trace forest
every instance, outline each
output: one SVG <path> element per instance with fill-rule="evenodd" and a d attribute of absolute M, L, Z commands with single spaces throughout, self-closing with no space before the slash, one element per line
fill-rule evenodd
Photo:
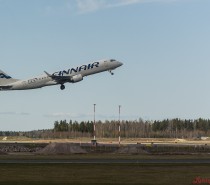
<path fill-rule="evenodd" d="M 201 118 L 193 120 L 187 119 L 169 119 L 150 121 L 148 120 L 146 121 L 142 119 L 131 121 L 127 120 L 123 120 L 120 122 L 115 120 L 109 121 L 96 121 L 96 138 L 117 138 L 119 135 L 119 124 L 120 126 L 120 134 L 121 138 L 199 138 L 203 136 L 207 137 L 210 136 L 210 120 Z M 23 132 L 0 131 L 0 136 L 25 136 L 31 138 L 66 138 L 93 137 L 93 121 L 81 121 L 81 122 L 69 120 L 61 120 L 59 121 L 55 121 L 53 128 Z"/>

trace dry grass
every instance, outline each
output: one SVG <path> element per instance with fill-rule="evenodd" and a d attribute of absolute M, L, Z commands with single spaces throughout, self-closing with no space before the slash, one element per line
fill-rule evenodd
<path fill-rule="evenodd" d="M 50 184 L 55 185 L 64 185 L 71 184 L 78 185 L 83 184 L 87 185 L 92 184 L 127 184 L 150 185 L 169 185 L 181 184 L 179 185 L 191 184 L 194 179 L 199 176 L 203 178 L 210 178 L 210 168 L 209 164 L 0 164 L 0 185 L 11 185 L 15 184 L 20 185 L 46 185 Z M 58 159 L 209 159 L 210 157 L 208 154 L 202 155 L 142 155 L 98 154 L 85 154 L 81 155 L 17 155 L 6 155 L 0 156 L 0 160 L 10 160 L 14 159 L 19 160 L 34 160 L 51 159 L 49 160 Z"/>
<path fill-rule="evenodd" d="M 45 184 L 109 184 L 125 184 L 160 185 L 191 184 L 194 178 L 198 176 L 205 178 L 210 178 L 209 172 L 210 166 L 206 165 L 170 165 L 152 164 L 148 165 L 130 164 L 105 164 L 101 165 L 93 164 L 5 164 L 1 165 L 0 172 L 1 176 L 0 180 L 0 184 L 20 184 L 22 185 L 29 184 L 33 185 L 38 184 L 40 185 Z"/>

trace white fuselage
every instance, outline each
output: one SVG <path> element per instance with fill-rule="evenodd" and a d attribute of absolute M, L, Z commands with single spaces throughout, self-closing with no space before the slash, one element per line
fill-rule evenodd
<path fill-rule="evenodd" d="M 60 84 L 62 85 L 67 82 L 74 83 L 80 81 L 86 76 L 98 73 L 105 71 L 110 71 L 122 65 L 122 63 L 112 59 L 110 60 L 103 60 L 89 63 L 89 64 L 79 66 L 75 68 L 69 68 L 71 69 L 56 72 L 51 75 L 46 72 L 46 74 L 25 80 L 19 80 L 15 82 L 6 85 L 10 86 L 12 86 L 6 90 L 21 90 L 32 89 L 41 88 L 45 86 L 48 86 Z"/>

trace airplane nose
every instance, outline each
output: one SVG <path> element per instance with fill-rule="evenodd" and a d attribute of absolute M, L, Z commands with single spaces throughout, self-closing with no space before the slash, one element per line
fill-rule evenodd
<path fill-rule="evenodd" d="M 124 64 L 121 62 L 119 62 L 119 66 L 122 66 Z"/>

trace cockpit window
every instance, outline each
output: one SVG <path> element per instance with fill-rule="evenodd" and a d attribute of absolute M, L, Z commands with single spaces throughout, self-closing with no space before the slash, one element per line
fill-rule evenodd
<path fill-rule="evenodd" d="M 117 60 L 111 59 L 110 62 L 113 62 Z"/>

